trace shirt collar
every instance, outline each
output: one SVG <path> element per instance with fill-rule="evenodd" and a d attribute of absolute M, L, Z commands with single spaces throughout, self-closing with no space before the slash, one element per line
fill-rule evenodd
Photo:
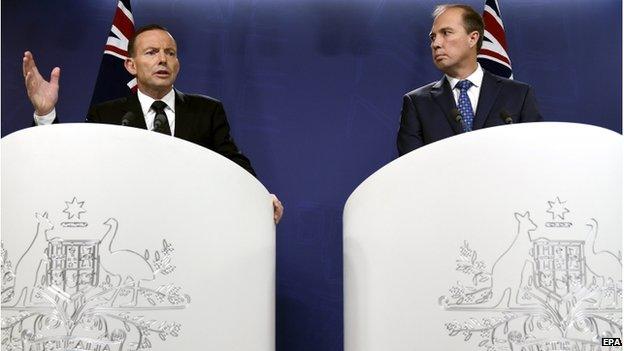
<path fill-rule="evenodd" d="M 144 117 L 149 112 L 154 101 L 156 100 L 137 89 L 137 94 L 141 107 Z M 173 88 L 160 100 L 167 104 L 167 108 L 174 112 L 175 112 L 175 91 Z"/>
<path fill-rule="evenodd" d="M 481 64 L 477 63 L 477 67 L 475 71 L 463 80 L 469 80 L 472 84 L 474 86 L 478 88 L 481 86 L 484 74 L 483 70 L 480 65 Z M 456 84 L 460 81 L 460 79 L 452 77 L 448 75 L 445 75 L 452 89 L 456 88 Z"/>

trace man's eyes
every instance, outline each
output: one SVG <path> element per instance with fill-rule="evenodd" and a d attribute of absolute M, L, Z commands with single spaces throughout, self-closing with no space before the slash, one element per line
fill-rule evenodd
<path fill-rule="evenodd" d="M 148 50 L 144 53 L 147 55 L 154 55 L 158 53 L 160 51 L 158 50 Z M 171 50 L 164 51 L 169 56 L 174 57 L 178 54 L 176 52 Z"/>
<path fill-rule="evenodd" d="M 447 36 L 453 34 L 453 31 L 451 30 L 443 30 L 439 32 L 444 36 Z M 436 37 L 436 34 L 430 34 L 429 39 L 430 37 L 430 41 L 434 41 Z"/>

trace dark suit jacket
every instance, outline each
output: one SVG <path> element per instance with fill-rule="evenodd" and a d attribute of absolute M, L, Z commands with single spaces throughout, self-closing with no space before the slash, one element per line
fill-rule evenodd
<path fill-rule="evenodd" d="M 206 96 L 189 94 L 184 94 L 175 90 L 175 127 L 174 136 L 202 146 L 221 154 L 241 166 L 255 176 L 255 173 L 248 159 L 239 151 L 230 134 L 230 129 L 222 103 L 217 100 Z M 137 94 L 91 106 L 86 119 L 88 122 L 122 125 L 126 125 L 138 128 L 147 129 Z"/>
<path fill-rule="evenodd" d="M 445 76 L 439 81 L 426 85 L 406 94 L 403 99 L 403 105 L 397 141 L 399 156 L 403 155 L 424 145 L 462 133 L 462 127 L 452 114 L 452 110 L 457 108 L 449 83 Z M 532 88 L 524 83 L 499 77 L 484 70 L 484 74 L 473 124 L 473 130 L 506 124 L 502 113 L 511 117 L 514 123 L 541 121 L 542 117 L 539 112 Z"/>

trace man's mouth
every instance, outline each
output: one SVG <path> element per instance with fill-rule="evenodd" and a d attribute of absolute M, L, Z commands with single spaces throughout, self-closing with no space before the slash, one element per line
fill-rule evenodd
<path fill-rule="evenodd" d="M 153 74 L 159 77 L 166 77 L 170 76 L 170 73 L 166 70 L 158 70 Z"/>

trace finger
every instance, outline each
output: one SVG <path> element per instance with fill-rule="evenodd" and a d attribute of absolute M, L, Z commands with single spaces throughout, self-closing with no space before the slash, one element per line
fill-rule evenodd
<path fill-rule="evenodd" d="M 277 224 L 279 223 L 281 219 L 281 215 L 280 215 L 277 213 L 275 213 L 274 216 L 274 223 Z"/>
<path fill-rule="evenodd" d="M 37 75 L 34 72 L 30 71 L 28 71 L 26 76 L 25 79 L 27 86 L 32 87 L 34 87 L 39 83 L 40 79 L 37 79 Z"/>
<path fill-rule="evenodd" d="M 59 67 L 55 67 L 52 71 L 51 73 L 50 80 L 50 84 L 57 85 L 58 85 L 59 80 L 60 76 L 60 69 Z"/>
<path fill-rule="evenodd" d="M 283 208 L 281 208 L 278 210 L 277 217 L 277 222 L 279 222 L 283 216 Z"/>
<path fill-rule="evenodd" d="M 32 82 L 32 74 L 30 72 L 26 72 L 24 77 L 25 81 L 25 84 L 28 89 L 31 86 Z"/>
<path fill-rule="evenodd" d="M 25 77 L 29 70 L 30 71 L 31 70 L 33 65 L 34 65 L 34 60 L 31 53 L 28 51 L 24 52 L 23 63 L 22 69 L 23 67 L 23 76 Z"/>
<path fill-rule="evenodd" d="M 40 74 L 36 65 L 36 63 L 33 55 L 29 52 L 26 53 L 29 55 L 25 55 L 28 59 L 28 64 L 27 68 L 28 70 L 33 72 L 36 75 L 40 75 Z"/>
<path fill-rule="evenodd" d="M 272 200 L 273 208 L 276 210 L 282 206 L 281 202 L 275 197 L 274 196 Z"/>
<path fill-rule="evenodd" d="M 276 224 L 280 221 L 282 217 L 284 212 L 284 208 L 280 201 L 276 199 L 275 200 L 273 204 L 274 206 L 274 220 Z"/>
<path fill-rule="evenodd" d="M 32 61 L 28 62 L 26 62 L 27 58 L 24 59 L 23 70 L 24 76 L 29 73 L 33 74 L 32 78 L 37 78 L 42 79 L 42 78 L 39 73 L 37 68 Z"/>
<path fill-rule="evenodd" d="M 25 83 L 27 90 L 27 91 L 29 94 L 30 95 L 36 83 L 36 82 L 33 78 L 33 73 L 31 72 L 27 72 L 25 78 Z"/>
<path fill-rule="evenodd" d="M 282 204 L 275 194 L 270 194 L 270 195 L 272 202 L 274 212 L 274 216 L 273 216 L 275 225 L 276 224 L 278 224 L 281 219 L 282 218 L 284 209 Z"/>

